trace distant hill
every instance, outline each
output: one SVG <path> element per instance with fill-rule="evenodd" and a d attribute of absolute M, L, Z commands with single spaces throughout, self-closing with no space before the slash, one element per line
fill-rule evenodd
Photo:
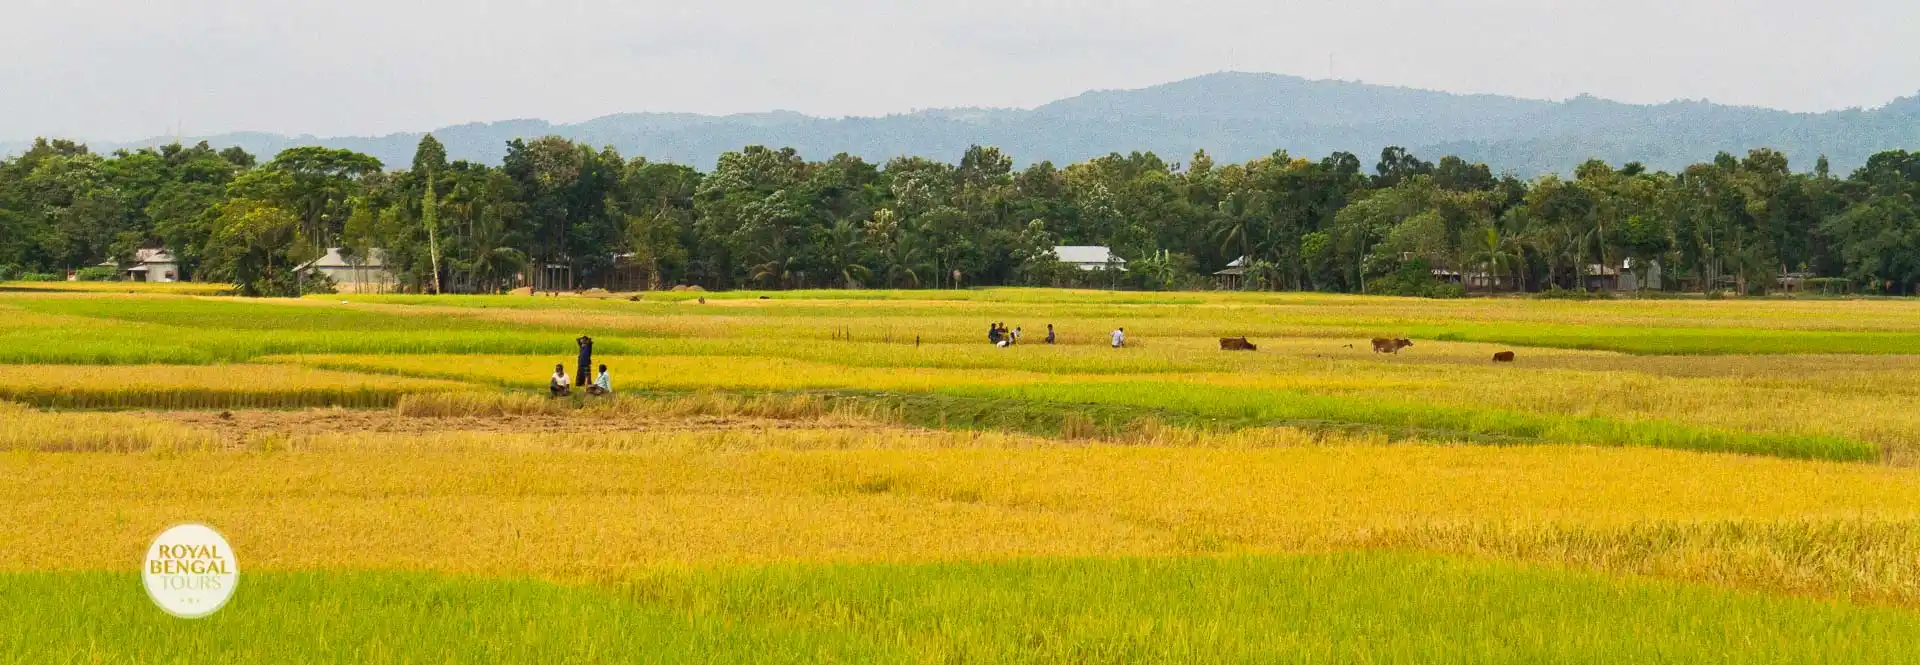
<path fill-rule="evenodd" d="M 1741 155 L 1751 148 L 1770 147 L 1787 152 L 1797 169 L 1807 169 L 1824 153 L 1841 173 L 1863 164 L 1868 156 L 1887 149 L 1920 149 L 1920 97 L 1904 98 L 1877 109 L 1810 114 L 1686 101 L 1655 105 L 1624 104 L 1585 96 L 1560 103 L 1489 95 L 1463 95 L 1339 81 L 1316 81 L 1274 74 L 1219 73 L 1136 90 L 1090 92 L 1028 110 L 944 109 L 889 116 L 830 119 L 785 112 L 716 116 L 656 113 L 616 114 L 573 125 L 524 120 L 464 124 L 432 130 L 453 158 L 499 163 L 509 139 L 557 135 L 595 145 L 612 145 L 622 153 L 710 168 L 720 153 L 750 145 L 790 146 L 817 160 L 845 151 L 876 162 L 907 154 L 954 160 L 971 144 L 998 145 L 1024 164 L 1043 160 L 1070 163 L 1113 152 L 1152 151 L 1171 161 L 1185 161 L 1196 149 L 1205 149 L 1218 161 L 1241 161 L 1284 149 L 1295 155 L 1316 158 L 1341 150 L 1357 153 L 1369 166 L 1384 146 L 1400 145 L 1431 161 L 1450 153 L 1523 175 L 1569 171 L 1583 160 L 1640 161 L 1658 169 L 1676 170 L 1726 151 Z M 407 165 L 421 133 L 365 137 L 290 137 L 259 132 L 196 137 L 220 147 L 237 145 L 266 158 L 288 147 L 316 144 L 373 154 L 394 169 Z M 169 138 L 94 147 L 100 151 L 170 142 Z M 14 152 L 25 144 L 0 144 L 0 151 Z"/>

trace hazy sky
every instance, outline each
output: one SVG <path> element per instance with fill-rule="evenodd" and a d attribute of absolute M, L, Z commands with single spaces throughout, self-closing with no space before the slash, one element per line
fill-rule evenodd
<path fill-rule="evenodd" d="M 468 121 L 534 117 L 570 122 L 623 111 L 733 112 L 788 109 L 819 115 L 870 115 L 946 106 L 1032 106 L 1090 89 L 1139 87 L 1220 70 L 1261 71 L 1448 90 L 1560 99 L 1584 92 L 1637 103 L 1699 98 L 1803 111 L 1875 105 L 1920 91 L 1920 0 L 1227 0 L 1189 3 L 1140 0 L 951 0 L 927 3 L 842 0 L 0 0 L 0 140 L 51 134 L 100 140 L 250 130 L 331 135 L 419 130 Z"/>

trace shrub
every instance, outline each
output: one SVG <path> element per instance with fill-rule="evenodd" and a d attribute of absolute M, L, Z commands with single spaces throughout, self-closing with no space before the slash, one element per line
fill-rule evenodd
<path fill-rule="evenodd" d="M 77 270 L 76 276 L 79 281 L 112 281 L 119 277 L 119 272 L 117 268 L 105 266 L 91 266 Z"/>

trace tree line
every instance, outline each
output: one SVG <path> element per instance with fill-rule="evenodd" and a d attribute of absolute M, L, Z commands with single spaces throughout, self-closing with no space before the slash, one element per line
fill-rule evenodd
<path fill-rule="evenodd" d="M 1312 160 L 1279 152 L 1243 163 L 1219 164 L 1200 151 L 1181 165 L 1149 153 L 1115 154 L 1061 167 L 1045 161 L 1020 169 L 997 147 L 972 146 L 954 163 L 908 156 L 877 164 L 844 154 L 814 162 L 791 150 L 754 146 L 723 154 L 708 173 L 552 137 L 511 141 L 500 166 L 448 160 L 442 144 L 428 135 L 403 170 L 351 151 L 312 147 L 291 148 L 263 163 L 243 150 L 175 145 L 100 155 L 75 142 L 42 139 L 17 157 L 0 160 L 0 278 L 46 278 L 109 261 L 128 262 L 137 249 L 167 247 L 192 279 L 235 283 L 245 295 L 291 295 L 327 288 L 294 269 L 334 247 L 348 257 L 380 254 L 401 289 L 418 292 L 507 290 L 539 271 L 567 287 L 944 288 L 983 285 L 1092 285 L 1150 289 L 1228 288 L 1445 295 L 1471 290 L 1580 290 L 1595 276 L 1660 273 L 1662 288 L 1760 293 L 1780 287 L 1785 276 L 1826 278 L 1858 293 L 1911 294 L 1920 282 L 1920 153 L 1886 151 L 1845 177 L 1830 172 L 1823 156 L 1810 171 L 1795 172 L 1784 154 L 1766 148 L 1670 172 L 1592 160 L 1563 175 L 1524 180 L 1452 156 L 1430 162 L 1399 148 L 1387 148 L 1370 168 L 1349 152 Z M 1126 261 L 1126 271 L 1087 272 L 1059 264 L 1051 251 L 1055 245 L 1103 245 Z M 1232 264 L 1230 282 L 1212 275 Z"/>

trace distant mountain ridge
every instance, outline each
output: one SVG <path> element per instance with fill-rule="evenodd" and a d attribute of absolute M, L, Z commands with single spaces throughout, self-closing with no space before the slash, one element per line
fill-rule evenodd
<path fill-rule="evenodd" d="M 1655 105 L 1626 104 L 1585 96 L 1559 102 L 1490 95 L 1469 95 L 1271 74 L 1218 73 L 1135 90 L 1097 90 L 1029 109 L 940 109 L 880 117 L 818 118 L 788 111 L 718 116 L 678 113 L 627 113 L 565 125 L 530 119 L 456 125 L 432 130 L 453 158 L 498 164 L 510 139 L 556 135 L 597 146 L 612 145 L 623 154 L 710 168 L 720 153 L 755 144 L 789 146 L 816 160 L 844 151 L 876 162 L 908 154 L 955 161 L 970 144 L 997 145 L 1022 162 L 1072 163 L 1112 152 L 1153 151 L 1169 161 L 1185 162 L 1197 149 L 1207 150 L 1217 162 L 1242 161 L 1284 149 L 1297 156 L 1318 158 L 1335 151 L 1353 152 L 1370 164 L 1384 146 L 1401 145 L 1430 161 L 1448 153 L 1526 176 L 1569 170 L 1591 157 L 1617 163 L 1640 161 L 1656 169 L 1677 170 L 1725 151 L 1739 154 L 1764 146 L 1786 152 L 1798 170 L 1810 169 L 1818 155 L 1828 155 L 1836 172 L 1852 170 L 1874 153 L 1892 149 L 1920 149 L 1920 96 L 1903 98 L 1876 109 L 1805 113 L 1687 101 Z M 423 132 L 367 137 L 312 137 L 243 132 L 181 139 L 186 143 L 204 140 L 219 148 L 237 145 L 265 159 L 286 148 L 317 144 L 375 155 L 391 168 L 406 167 Z M 102 151 L 169 143 L 172 137 L 120 144 L 93 144 Z M 0 144 L 0 153 L 14 154 L 27 143 Z"/>

